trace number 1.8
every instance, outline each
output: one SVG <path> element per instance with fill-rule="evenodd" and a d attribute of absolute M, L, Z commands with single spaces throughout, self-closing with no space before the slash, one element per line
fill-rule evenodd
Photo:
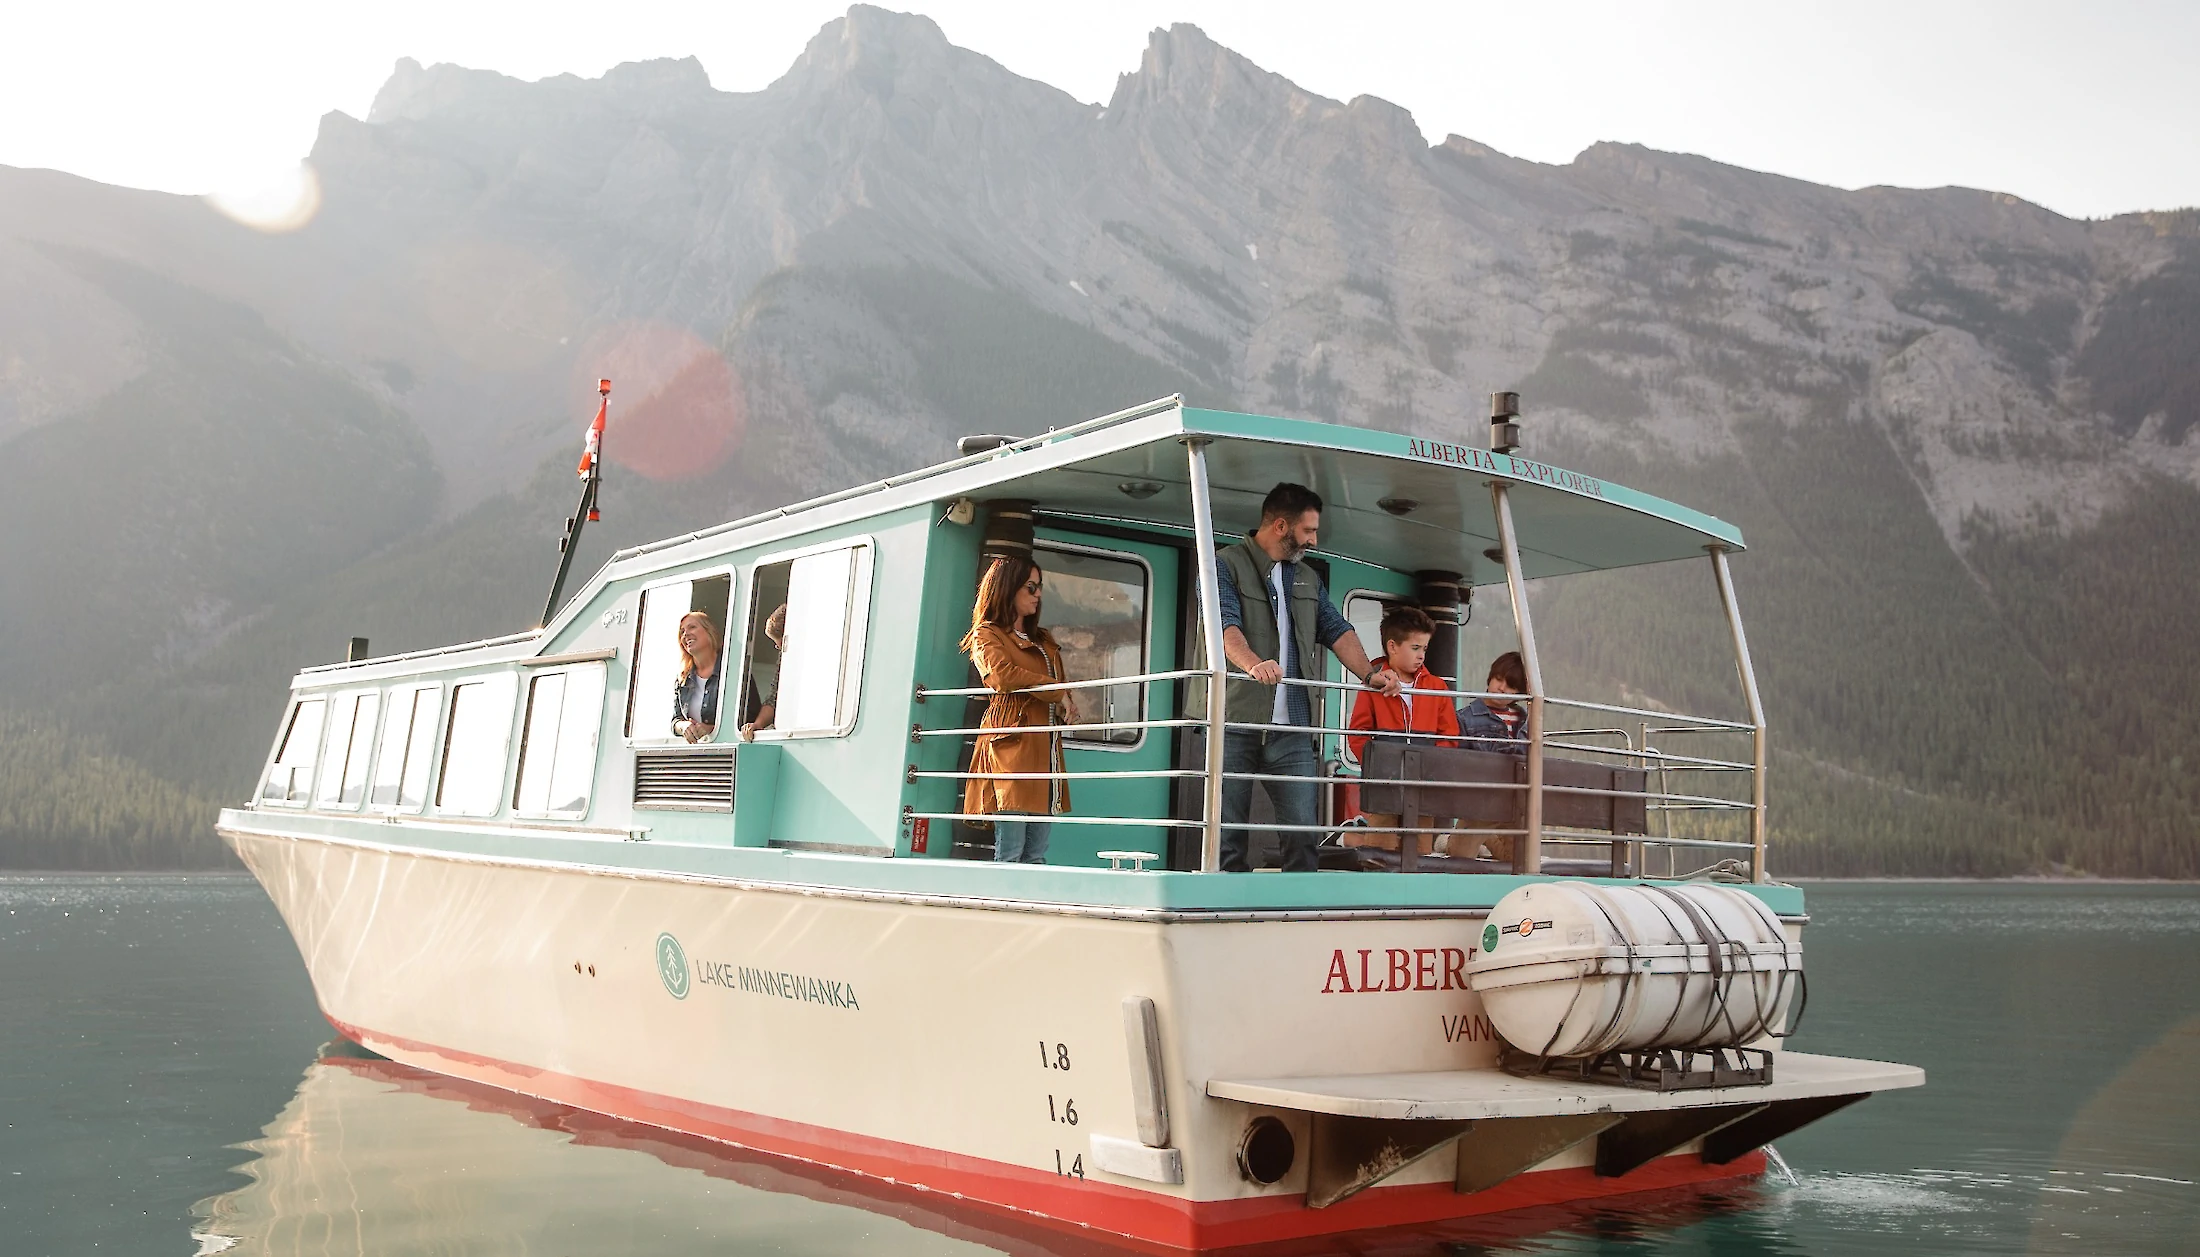
<path fill-rule="evenodd" d="M 1067 1071 L 1071 1068 L 1070 1056 L 1066 1044 L 1058 1043 L 1050 1045 L 1042 1039 L 1040 1043 L 1042 1067 Z"/>

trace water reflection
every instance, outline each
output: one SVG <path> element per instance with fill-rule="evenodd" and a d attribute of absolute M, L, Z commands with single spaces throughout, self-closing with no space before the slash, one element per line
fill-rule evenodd
<path fill-rule="evenodd" d="M 294 1096 L 259 1138 L 241 1146 L 253 1159 L 238 1168 L 249 1182 L 194 1207 L 199 1253 L 247 1257 L 531 1257 L 547 1253 L 769 1253 L 1014 1254 L 1018 1257 L 1118 1257 L 1153 1250 L 1059 1231 L 938 1196 L 458 1082 L 336 1045 L 305 1071 Z M 1760 1188 L 1650 1192 L 1581 1206 L 1556 1206 L 1449 1224 L 1230 1250 L 1234 1257 L 1421 1257 L 1588 1252 L 1650 1244 L 1710 1221 L 1737 1224 L 1751 1236 L 1744 1251 L 1768 1257 L 1799 1253 L 1752 1219 L 1765 1207 Z"/>
<path fill-rule="evenodd" d="M 249 1183 L 198 1204 L 200 1249 L 254 1257 L 519 1257 L 547 1253 L 644 1253 L 746 1252 L 841 1254 L 860 1248 L 897 1254 L 968 1253 L 970 1246 L 926 1223 L 921 1206 L 905 1206 L 908 1219 L 861 1195 L 863 1183 L 567 1108 L 447 1080 L 385 1060 L 327 1056 L 307 1069 L 292 1100 L 258 1138 L 242 1146 L 254 1159 L 240 1168 Z"/>

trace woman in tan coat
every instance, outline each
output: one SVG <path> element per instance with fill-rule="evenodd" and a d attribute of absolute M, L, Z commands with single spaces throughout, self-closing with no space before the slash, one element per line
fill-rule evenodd
<path fill-rule="evenodd" d="M 973 611 L 972 628 L 960 644 L 993 694 L 981 723 L 981 728 L 1028 728 L 1075 723 L 1077 713 L 1069 691 L 1027 695 L 1018 691 L 1068 680 L 1060 650 L 1052 635 L 1038 625 L 1043 574 L 1029 557 L 997 556 L 981 582 Z M 1042 819 L 1068 810 L 1068 786 L 1061 780 L 974 777 L 968 782 L 964 811 L 994 816 L 996 862 L 1044 863 L 1052 823 Z M 1057 731 L 977 735 L 970 766 L 971 773 L 1064 773 L 1061 733 Z"/>

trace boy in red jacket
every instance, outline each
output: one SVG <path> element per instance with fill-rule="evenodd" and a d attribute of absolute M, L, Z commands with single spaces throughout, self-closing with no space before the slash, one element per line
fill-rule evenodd
<path fill-rule="evenodd" d="M 1366 689 L 1359 694 L 1347 727 L 1370 732 L 1346 739 L 1355 758 L 1364 761 L 1367 746 L 1374 740 L 1410 740 L 1400 736 L 1409 733 L 1425 735 L 1409 739 L 1421 745 L 1456 747 L 1460 730 L 1454 700 L 1444 695 L 1404 693 L 1392 696 Z M 1427 614 L 1413 605 L 1394 605 L 1386 611 L 1379 629 L 1389 669 L 1407 680 L 1406 690 L 1438 691 L 1451 689 L 1450 682 L 1426 670 L 1425 661 L 1434 626 Z M 1427 830 L 1411 834 L 1359 834 L 1358 845 L 1402 851 L 1401 838 L 1412 838 L 1416 855 L 1422 852 Z M 1364 815 L 1373 828 L 1422 827 L 1435 819 L 1369 812 Z"/>

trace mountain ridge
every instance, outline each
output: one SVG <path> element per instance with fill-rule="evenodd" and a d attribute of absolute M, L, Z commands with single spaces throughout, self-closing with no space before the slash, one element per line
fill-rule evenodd
<path fill-rule="evenodd" d="M 2123 871 L 2200 871 L 2200 784 L 2181 749 L 2200 736 L 2200 682 L 2166 638 L 2194 607 L 2174 544 L 2192 537 L 2200 453 L 2200 212 L 2071 220 L 2001 193 L 1964 189 L 1835 189 L 1627 143 L 1595 143 L 1564 165 L 1526 162 L 1454 134 L 1431 144 L 1402 107 L 1370 95 L 1342 103 L 1308 92 L 1182 24 L 1158 31 L 1105 103 L 1084 102 L 951 44 L 930 20 L 861 6 L 822 28 L 782 77 L 757 92 L 719 93 L 692 57 L 526 83 L 489 72 L 400 61 L 365 120 L 328 114 L 310 155 L 324 203 L 301 231 L 260 236 L 190 202 L 0 169 L 0 274 L 28 277 L 0 306 L 0 329 L 38 328 L 0 351 L 0 456 L 39 431 L 78 424 L 152 368 L 164 329 L 50 258 L 55 247 L 112 259 L 260 317 L 338 412 L 392 416 L 415 435 L 392 435 L 389 527 L 336 529 L 316 577 L 200 605 L 185 597 L 106 637 L 131 662 L 103 669 L 0 643 L 0 708 L 47 714 L 57 688 L 172 687 L 110 745 L 190 789 L 234 796 L 261 750 L 248 699 L 312 657 L 297 625 L 373 624 L 378 646 L 441 626 L 524 627 L 517 527 L 546 548 L 584 397 L 599 373 L 615 378 L 612 510 L 677 531 L 934 460 L 967 430 L 1030 431 L 1176 390 L 1213 404 L 1476 442 L 1483 394 L 1507 386 L 1525 393 L 1531 452 L 1734 518 L 1752 538 L 1767 686 L 1807 805 L 1786 840 L 1801 867 L 1849 871 L 2017 870 L 2094 862 Z M 1586 627 L 1553 664 L 1588 689 L 1635 685 L 1672 657 L 1667 697 L 1708 695 L 1718 674 L 1652 580 L 1546 596 Z M 449 608 L 393 615 L 391 561 L 432 553 Z M 2091 661 L 2062 604 L 2114 593 L 2120 658 Z M 84 625 L 119 596 L 96 581 L 36 590 L 42 611 Z M 2078 683 L 2117 691 L 2041 733 L 2031 697 Z M 182 756 L 152 730 L 221 727 L 220 747 Z M 236 497 L 297 492 L 269 469 L 249 481 L 210 461 Z M 279 408 L 247 401 L 239 431 L 279 430 Z M 88 449 L 56 481 L 98 476 Z"/>

